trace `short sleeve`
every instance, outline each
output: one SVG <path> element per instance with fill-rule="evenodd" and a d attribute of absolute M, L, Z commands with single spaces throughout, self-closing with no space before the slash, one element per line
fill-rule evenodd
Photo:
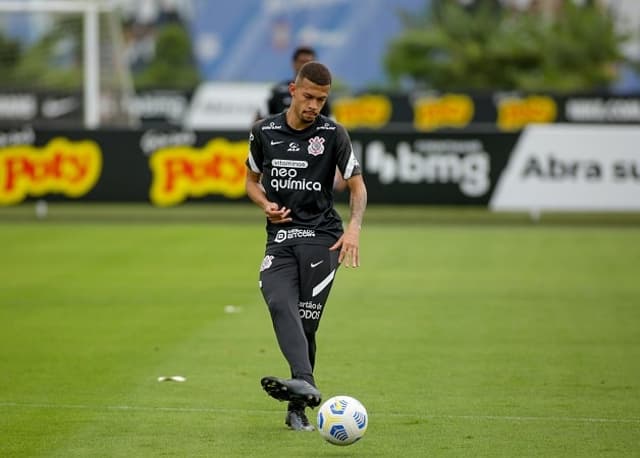
<path fill-rule="evenodd" d="M 346 180 L 356 175 L 361 175 L 362 171 L 358 161 L 354 154 L 352 144 L 349 135 L 342 125 L 338 125 L 336 130 L 337 140 L 336 138 L 337 150 L 337 165 L 344 179 Z"/>
<path fill-rule="evenodd" d="M 260 132 L 259 127 L 260 123 L 256 123 L 252 128 L 250 133 L 249 140 L 249 153 L 246 162 L 247 167 L 251 170 L 256 173 L 262 173 L 263 155 L 262 145 L 261 140 L 259 133 Z"/>

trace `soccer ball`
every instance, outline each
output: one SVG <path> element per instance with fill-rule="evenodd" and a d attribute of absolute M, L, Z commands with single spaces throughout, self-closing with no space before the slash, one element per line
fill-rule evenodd
<path fill-rule="evenodd" d="M 343 395 L 339 395 L 331 398 L 324 402 L 318 411 L 317 420 L 318 431 L 324 439 L 333 444 L 342 446 L 351 444 L 362 438 L 366 431 L 368 426 L 368 415 L 364 406 L 356 399 L 352 397 Z"/>

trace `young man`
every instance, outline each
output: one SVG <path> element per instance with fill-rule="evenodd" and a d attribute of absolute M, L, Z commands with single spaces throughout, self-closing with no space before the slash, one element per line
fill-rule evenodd
<path fill-rule="evenodd" d="M 290 367 L 291 379 L 268 376 L 260 380 L 264 390 L 275 399 L 289 402 L 285 424 L 295 430 L 310 431 L 314 429 L 305 415 L 305 408 L 320 405 L 321 394 L 316 387 L 313 373 L 316 353 L 316 334 L 338 266 L 356 267 L 360 265 L 359 236 L 367 195 L 359 164 L 353 153 L 350 138 L 343 127 L 320 113 L 329 95 L 332 75 L 325 66 L 317 62 L 310 62 L 302 66 L 295 81 L 289 85 L 291 104 L 288 110 L 255 123 L 250 133 L 250 149 L 247 165 L 246 190 L 249 197 L 265 212 L 267 237 L 266 252 L 260 268 L 260 287 L 269 310 L 279 346 Z M 346 231 L 333 205 L 333 183 L 336 166 L 342 174 L 350 192 L 350 218 Z"/>

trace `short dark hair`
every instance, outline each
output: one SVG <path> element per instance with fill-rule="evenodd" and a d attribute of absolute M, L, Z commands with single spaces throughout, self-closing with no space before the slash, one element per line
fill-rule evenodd
<path fill-rule="evenodd" d="M 312 61 L 304 64 L 299 70 L 297 78 L 298 80 L 307 79 L 313 83 L 322 86 L 331 85 L 332 81 L 332 77 L 328 68 L 324 65 L 316 61 Z"/>
<path fill-rule="evenodd" d="M 298 46 L 294 51 L 292 55 L 292 61 L 296 61 L 300 54 L 307 54 L 312 55 L 315 57 L 317 55 L 313 47 L 307 46 Z"/>

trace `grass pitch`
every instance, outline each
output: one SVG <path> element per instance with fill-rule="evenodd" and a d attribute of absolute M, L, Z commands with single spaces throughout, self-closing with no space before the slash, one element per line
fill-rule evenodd
<path fill-rule="evenodd" d="M 0 457 L 158 457 L 304 456 L 457 457 L 631 457 L 640 455 L 640 231 L 636 216 L 609 219 L 567 217 L 534 224 L 521 217 L 496 217 L 484 212 L 417 209 L 369 209 L 361 238 L 362 268 L 340 270 L 319 333 L 317 380 L 326 398 L 345 393 L 361 400 L 370 412 L 370 427 L 363 441 L 342 449 L 324 442 L 317 433 L 294 433 L 284 427 L 284 405 L 269 398 L 259 388 L 261 375 L 288 375 L 256 282 L 264 244 L 263 222 L 257 209 L 249 206 L 208 206 L 161 212 L 133 206 L 63 206 L 52 206 L 47 220 L 35 220 L 30 207 L 0 210 Z M 162 376 L 185 375 L 185 383 L 156 381 Z"/>

